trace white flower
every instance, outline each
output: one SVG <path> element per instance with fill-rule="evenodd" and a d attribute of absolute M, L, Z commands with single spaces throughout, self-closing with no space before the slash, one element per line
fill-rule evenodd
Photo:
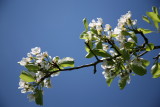
<path fill-rule="evenodd" d="M 116 27 L 113 32 L 113 34 L 120 34 L 122 30 L 120 28 Z"/>
<path fill-rule="evenodd" d="M 132 20 L 132 25 L 136 25 L 137 24 L 137 20 Z"/>
<path fill-rule="evenodd" d="M 40 53 L 41 52 L 41 48 L 40 47 L 36 47 L 31 49 L 31 54 L 36 55 Z"/>
<path fill-rule="evenodd" d="M 33 92 L 34 88 L 34 87 L 27 82 L 26 82 L 21 79 L 20 80 L 18 89 L 22 89 L 21 92 L 21 93 L 32 92 Z"/>
<path fill-rule="evenodd" d="M 93 19 L 91 23 L 89 23 L 89 27 L 93 28 L 94 27 L 96 26 L 96 21 Z"/>
<path fill-rule="evenodd" d="M 46 71 L 47 70 L 51 67 L 50 64 L 46 64 L 45 67 Z"/>
<path fill-rule="evenodd" d="M 27 53 L 27 55 L 29 58 L 33 58 L 32 57 L 31 53 Z"/>
<path fill-rule="evenodd" d="M 46 75 L 41 71 L 37 71 L 36 76 L 36 80 L 38 83 L 41 79 L 42 78 Z"/>
<path fill-rule="evenodd" d="M 108 65 L 107 60 L 104 59 L 102 64 L 101 67 L 105 70 L 109 68 L 109 69 L 113 67 L 110 65 Z"/>
<path fill-rule="evenodd" d="M 135 43 L 133 42 L 135 42 L 132 38 L 128 38 L 127 42 Z"/>
<path fill-rule="evenodd" d="M 101 31 L 102 29 L 102 27 L 100 26 L 96 26 L 96 30 Z"/>
<path fill-rule="evenodd" d="M 104 30 L 106 32 L 110 30 L 111 30 L 111 26 L 108 24 L 106 24 Z"/>
<path fill-rule="evenodd" d="M 52 77 L 59 76 L 60 72 L 55 72 L 57 73 L 54 73 L 50 76 Z"/>
<path fill-rule="evenodd" d="M 42 53 L 44 57 L 44 58 L 48 56 L 48 52 L 44 52 Z"/>
<path fill-rule="evenodd" d="M 42 82 L 44 82 L 44 87 L 51 88 L 52 86 L 51 85 L 51 81 L 47 79 L 46 79 Z"/>
<path fill-rule="evenodd" d="M 18 62 L 21 66 L 25 66 L 27 63 L 31 61 L 31 59 L 27 57 L 28 58 L 22 58 L 22 60 Z"/>
<path fill-rule="evenodd" d="M 35 95 L 33 94 L 28 94 L 27 98 L 29 98 L 29 101 L 35 101 Z"/>
<path fill-rule="evenodd" d="M 108 49 L 108 45 L 104 44 L 102 44 L 103 50 L 107 51 Z"/>
<path fill-rule="evenodd" d="M 101 18 L 97 18 L 97 20 L 98 20 L 96 24 L 97 26 L 101 26 L 103 23 L 103 19 Z"/>
<path fill-rule="evenodd" d="M 114 56 L 118 54 L 112 50 L 108 51 L 110 52 L 112 56 Z"/>

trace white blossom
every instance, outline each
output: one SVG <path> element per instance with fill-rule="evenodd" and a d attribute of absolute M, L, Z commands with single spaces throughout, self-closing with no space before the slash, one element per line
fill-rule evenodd
<path fill-rule="evenodd" d="M 111 53 L 111 56 L 114 56 L 118 54 L 114 51 L 112 50 L 108 51 Z"/>
<path fill-rule="evenodd" d="M 38 83 L 41 79 L 42 78 L 46 75 L 41 71 L 37 71 L 36 76 L 36 80 Z"/>
<path fill-rule="evenodd" d="M 112 27 L 108 24 L 106 24 L 104 30 L 106 32 L 110 30 L 111 28 Z"/>
<path fill-rule="evenodd" d="M 31 61 L 31 59 L 27 57 L 28 58 L 24 58 L 24 56 L 21 61 L 17 62 L 22 66 L 28 65 L 26 64 Z"/>
<path fill-rule="evenodd" d="M 97 20 L 98 20 L 96 24 L 97 26 L 101 26 L 103 23 L 103 19 L 101 18 L 97 18 Z"/>
<path fill-rule="evenodd" d="M 27 82 L 26 82 L 21 79 L 20 80 L 18 89 L 22 89 L 21 92 L 21 93 L 32 92 L 33 92 L 34 88 L 34 87 Z"/>
<path fill-rule="evenodd" d="M 109 45 L 103 44 L 102 43 L 103 50 L 107 51 L 109 49 L 108 46 Z"/>
<path fill-rule="evenodd" d="M 57 73 L 54 73 L 50 76 L 52 77 L 59 76 L 60 72 L 55 72 Z"/>
<path fill-rule="evenodd" d="M 120 28 L 116 27 L 113 32 L 113 34 L 120 34 L 122 30 Z"/>
<path fill-rule="evenodd" d="M 40 53 L 41 52 L 41 48 L 40 47 L 36 47 L 31 49 L 31 54 L 36 55 Z"/>
<path fill-rule="evenodd" d="M 44 82 L 44 87 L 51 88 L 52 86 L 51 85 L 51 81 L 48 79 L 46 79 L 42 82 Z"/>
<path fill-rule="evenodd" d="M 96 21 L 93 19 L 91 23 L 89 23 L 89 27 L 93 28 L 94 27 L 96 26 Z"/>
<path fill-rule="evenodd" d="M 135 41 L 131 38 L 130 37 L 127 39 L 127 43 L 128 42 L 134 43 Z"/>

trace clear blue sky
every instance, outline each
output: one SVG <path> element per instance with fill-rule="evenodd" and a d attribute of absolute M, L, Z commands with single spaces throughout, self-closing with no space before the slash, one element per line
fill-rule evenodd
<path fill-rule="evenodd" d="M 153 5 L 160 6 L 160 0 L 0 0 L 0 54 L 1 58 L 0 65 L 0 80 L 1 84 L 0 93 L 0 107 L 38 107 L 34 102 L 29 102 L 25 94 L 21 94 L 20 90 L 18 90 L 19 74 L 23 68 L 16 63 L 23 57 L 25 57 L 27 52 L 30 52 L 30 48 L 37 46 L 41 47 L 43 51 L 47 51 L 52 56 L 56 56 L 65 57 L 69 56 L 75 58 L 76 66 L 89 63 L 95 61 L 93 60 L 84 59 L 85 53 L 83 40 L 79 40 L 79 35 L 84 29 L 82 23 L 82 19 L 86 17 L 89 20 L 99 17 L 103 18 L 105 23 L 108 23 L 115 27 L 117 23 L 117 19 L 123 14 L 130 10 L 133 14 L 133 18 L 138 19 L 138 26 L 147 28 L 151 27 L 144 22 L 142 22 L 141 16 L 145 14 L 146 11 L 150 11 Z M 152 79 L 149 70 L 146 76 L 141 77 L 139 76 L 132 77 L 131 84 L 126 86 L 124 90 L 119 90 L 116 79 L 110 87 L 108 87 L 102 74 L 102 70 L 99 64 L 97 75 L 93 75 L 92 68 L 88 68 L 74 71 L 62 72 L 59 76 L 52 79 L 52 82 L 54 87 L 50 89 L 45 89 L 44 96 L 44 107 L 160 107 L 160 79 Z M 157 35 L 149 38 L 149 40 L 158 43 L 160 41 L 160 37 Z M 153 59 L 151 57 L 156 55 L 158 51 L 153 54 L 148 54 L 145 58 Z"/>

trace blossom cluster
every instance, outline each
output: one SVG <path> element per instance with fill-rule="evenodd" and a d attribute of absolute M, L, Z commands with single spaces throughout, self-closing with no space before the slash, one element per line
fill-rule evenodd
<path fill-rule="evenodd" d="M 23 57 L 21 61 L 18 62 L 20 65 L 25 67 L 26 69 L 27 67 L 28 73 L 27 71 L 23 71 L 20 77 L 20 80 L 18 89 L 22 89 L 21 92 L 22 93 L 30 92 L 34 92 L 35 90 L 38 86 L 37 86 L 39 83 L 40 81 L 42 85 L 43 85 L 43 87 L 51 88 L 52 86 L 51 87 L 51 82 L 49 78 L 46 78 L 41 82 L 41 79 L 44 78 L 45 75 L 54 69 L 55 69 L 55 66 L 53 64 L 55 60 L 55 56 L 53 59 L 51 56 L 49 56 L 47 52 L 41 52 L 41 48 L 39 47 L 34 47 L 36 48 L 32 48 L 30 53 L 27 53 L 27 57 Z M 35 98 L 34 94 L 30 94 L 29 93 L 28 98 L 30 98 L 30 100 L 33 100 Z M 58 76 L 59 74 L 59 72 L 56 72 L 52 74 L 51 77 Z M 32 80 L 25 80 L 29 78 L 32 78 Z M 23 77 L 27 75 L 29 77 Z"/>
<path fill-rule="evenodd" d="M 103 27 L 103 19 L 101 18 L 97 18 L 97 21 L 93 19 L 88 25 L 89 29 L 86 33 L 88 34 L 88 35 L 87 39 L 82 37 L 82 39 L 86 39 L 86 41 L 90 41 L 90 48 L 94 50 L 95 54 L 96 52 L 97 54 L 98 52 L 97 56 L 102 56 L 103 62 L 101 66 L 104 70 L 102 73 L 107 81 L 109 82 L 113 79 L 118 76 L 121 78 L 120 83 L 120 85 L 122 81 L 130 82 L 130 75 L 129 75 L 131 71 L 130 64 L 132 62 L 132 65 L 135 60 L 133 62 L 132 60 L 134 59 L 132 55 L 130 55 L 130 48 L 132 48 L 135 46 L 136 46 L 137 41 L 136 40 L 135 34 L 133 31 L 135 27 L 136 30 L 136 26 L 137 20 L 132 20 L 131 17 L 132 15 L 130 11 L 127 12 L 127 13 L 123 15 L 118 19 L 118 23 L 116 27 L 113 30 L 110 24 L 105 24 L 105 27 Z M 103 56 L 99 55 L 103 53 L 98 53 L 100 51 L 104 53 L 109 53 L 105 56 L 111 57 L 115 57 L 110 62 L 106 60 L 106 58 L 102 55 Z M 90 58 L 89 53 L 87 57 L 88 58 Z M 120 54 L 124 54 L 125 55 L 120 55 Z M 110 54 L 110 56 L 107 55 Z M 85 37 L 85 32 L 84 35 Z"/>

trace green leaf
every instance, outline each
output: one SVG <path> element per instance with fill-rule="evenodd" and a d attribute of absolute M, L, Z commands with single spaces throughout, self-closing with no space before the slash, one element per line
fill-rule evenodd
<path fill-rule="evenodd" d="M 28 72 L 24 71 L 22 71 L 20 75 L 20 77 L 23 81 L 28 82 L 35 82 L 35 80 L 33 76 Z"/>
<path fill-rule="evenodd" d="M 128 42 L 124 44 L 127 49 L 130 49 L 134 47 L 135 45 L 136 47 L 135 43 Z"/>
<path fill-rule="evenodd" d="M 151 44 L 147 44 L 146 49 L 146 51 L 150 51 L 154 49 L 154 44 L 150 43 Z"/>
<path fill-rule="evenodd" d="M 110 87 L 111 84 L 113 80 L 113 78 L 110 78 L 106 79 L 106 82 L 109 87 Z"/>
<path fill-rule="evenodd" d="M 88 41 L 87 45 L 88 45 L 89 45 L 90 48 L 90 49 L 87 47 L 89 46 L 86 46 L 85 48 L 86 52 L 90 52 L 90 50 L 91 49 L 92 49 L 93 48 L 93 44 L 92 41 Z"/>
<path fill-rule="evenodd" d="M 147 16 L 142 16 L 142 19 L 148 23 L 151 23 Z"/>
<path fill-rule="evenodd" d="M 153 76 L 153 78 L 157 78 L 160 77 L 160 63 L 157 63 L 153 65 L 151 69 L 151 72 Z"/>
<path fill-rule="evenodd" d="M 62 59 L 61 58 L 58 62 L 58 65 L 61 67 L 74 67 L 74 59 L 70 57 L 66 57 Z"/>
<path fill-rule="evenodd" d="M 89 30 L 94 34 L 98 35 L 98 33 L 96 29 L 92 28 Z"/>
<path fill-rule="evenodd" d="M 83 21 L 84 26 L 86 31 L 88 31 L 88 22 L 86 18 L 84 18 Z"/>
<path fill-rule="evenodd" d="M 115 37 L 119 35 L 117 34 L 112 34 L 111 37 Z"/>
<path fill-rule="evenodd" d="M 160 19 L 156 13 L 152 12 L 146 12 L 147 16 L 151 18 L 154 22 L 160 22 Z"/>
<path fill-rule="evenodd" d="M 96 48 L 98 49 L 102 49 L 102 42 L 100 40 L 98 43 L 97 41 Z"/>
<path fill-rule="evenodd" d="M 119 81 L 119 87 L 121 90 L 124 89 L 124 88 L 126 85 L 128 78 L 127 76 L 127 78 L 125 77 L 120 80 Z"/>
<path fill-rule="evenodd" d="M 153 6 L 152 9 L 152 11 L 158 15 L 158 11 L 157 7 Z"/>
<path fill-rule="evenodd" d="M 130 55 L 128 51 L 126 49 L 122 49 L 121 52 L 122 56 L 125 61 L 130 59 Z"/>
<path fill-rule="evenodd" d="M 150 65 L 150 61 L 142 59 L 141 58 L 142 64 L 145 68 L 146 67 Z"/>
<path fill-rule="evenodd" d="M 152 12 L 147 12 L 146 15 L 147 13 L 148 17 L 150 17 L 153 21 L 156 28 L 159 29 L 159 25 L 158 24 L 160 21 L 160 16 L 158 15 L 156 14 L 158 13 Z"/>
<path fill-rule="evenodd" d="M 43 103 L 43 91 L 42 90 L 38 90 L 37 88 L 35 95 L 35 101 L 37 105 L 41 105 L 42 107 Z"/>
<path fill-rule="evenodd" d="M 122 35 L 129 36 L 127 35 L 132 35 L 130 33 L 126 31 L 122 31 L 122 33 L 121 31 Z"/>
<path fill-rule="evenodd" d="M 98 56 L 105 57 L 110 57 L 112 56 L 105 51 L 101 49 L 94 49 L 93 52 L 95 54 Z"/>
<path fill-rule="evenodd" d="M 139 28 L 136 30 L 143 32 L 143 34 L 146 34 L 154 32 L 148 29 Z"/>
<path fill-rule="evenodd" d="M 36 72 L 41 68 L 39 66 L 35 65 L 26 65 L 25 67 L 29 70 L 27 71 Z"/>
<path fill-rule="evenodd" d="M 145 75 L 147 71 L 145 67 L 144 66 L 132 63 L 131 66 L 132 71 L 136 74 L 141 76 Z"/>
<path fill-rule="evenodd" d="M 88 55 L 84 56 L 87 58 L 92 58 L 94 55 L 90 52 L 86 54 Z"/>
<path fill-rule="evenodd" d="M 80 35 L 80 39 L 88 39 L 88 35 L 86 31 L 82 32 Z"/>

